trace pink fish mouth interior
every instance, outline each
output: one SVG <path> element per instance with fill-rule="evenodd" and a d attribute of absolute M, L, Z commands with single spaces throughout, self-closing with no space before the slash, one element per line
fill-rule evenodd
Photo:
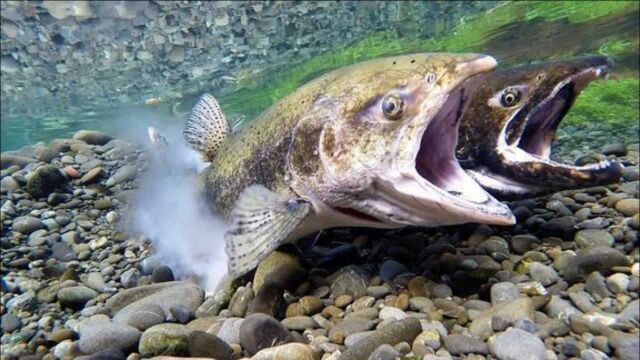
<path fill-rule="evenodd" d="M 483 203 L 491 199 L 482 189 L 461 167 L 455 155 L 458 138 L 458 126 L 463 114 L 471 92 L 479 82 L 481 78 L 477 76 L 466 81 L 451 92 L 447 99 L 437 114 L 430 122 L 422 137 L 419 150 L 416 159 L 415 168 L 419 175 L 432 184 L 445 192 L 468 201 Z"/>

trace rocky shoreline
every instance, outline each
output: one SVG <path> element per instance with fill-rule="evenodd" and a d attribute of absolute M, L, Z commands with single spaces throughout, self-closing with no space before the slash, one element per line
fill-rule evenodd
<path fill-rule="evenodd" d="M 60 139 L 2 154 L 1 193 L 2 247 L 2 359 L 128 359 L 181 357 L 260 360 L 353 359 L 637 359 L 639 351 L 639 218 L 638 145 L 608 144 L 601 153 L 583 154 L 563 148 L 560 155 L 586 162 L 615 157 L 627 165 L 623 182 L 604 187 L 564 192 L 509 203 L 519 220 L 513 228 L 470 225 L 431 229 L 410 228 L 399 230 L 336 229 L 322 233 L 314 246 L 303 254 L 294 248 L 282 248 L 268 257 L 254 273 L 241 279 L 228 304 L 219 294 L 208 294 L 191 279 L 176 280 L 172 269 L 155 259 L 151 241 L 123 231 L 133 195 L 150 156 L 130 143 L 94 131 L 80 131 L 71 139 Z"/>

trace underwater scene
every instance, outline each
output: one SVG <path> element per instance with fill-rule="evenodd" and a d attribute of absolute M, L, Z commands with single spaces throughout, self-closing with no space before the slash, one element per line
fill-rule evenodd
<path fill-rule="evenodd" d="M 406 360 L 497 359 L 501 360 L 640 359 L 640 1 L 9 1 L 0 1 L 1 36 L 0 295 L 1 359 L 98 359 Z"/>

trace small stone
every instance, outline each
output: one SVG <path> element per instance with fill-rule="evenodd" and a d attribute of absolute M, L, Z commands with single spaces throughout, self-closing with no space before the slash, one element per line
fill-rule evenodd
<path fill-rule="evenodd" d="M 495 284 L 491 286 L 490 295 L 492 304 L 494 305 L 505 302 L 508 302 L 521 297 L 520 291 L 516 285 L 510 282 L 501 282 Z"/>
<path fill-rule="evenodd" d="M 408 317 L 408 315 L 403 311 L 397 308 L 389 306 L 385 306 L 380 310 L 379 314 L 379 318 L 383 320 L 399 320 Z"/>
<path fill-rule="evenodd" d="M 217 336 L 223 340 L 228 344 L 240 344 L 240 329 L 244 319 L 238 318 L 228 318 L 223 322 L 221 327 L 217 334 Z"/>
<path fill-rule="evenodd" d="M 167 266 L 162 265 L 154 269 L 151 278 L 153 283 L 157 283 L 174 281 L 174 276 L 172 270 Z"/>
<path fill-rule="evenodd" d="M 429 348 L 434 350 L 438 350 L 441 346 L 441 338 L 440 334 L 437 330 L 432 329 L 421 332 L 416 338 L 413 342 L 412 350 L 416 355 L 421 357 L 429 353 Z"/>
<path fill-rule="evenodd" d="M 297 316 L 293 317 L 287 318 L 280 323 L 284 326 L 289 330 L 294 330 L 303 331 L 310 328 L 314 329 L 319 327 L 318 323 L 310 317 L 306 316 Z"/>
<path fill-rule="evenodd" d="M 603 147 L 601 153 L 604 155 L 606 155 L 625 156 L 627 152 L 626 149 L 625 145 L 622 143 L 611 143 L 613 144 L 608 144 Z"/>
<path fill-rule="evenodd" d="M 282 324 L 272 317 L 264 314 L 253 314 L 246 317 L 239 328 L 239 341 L 243 348 L 251 355 L 255 354 L 261 350 L 272 346 L 277 343 L 282 342 L 289 336 L 289 332 Z"/>
<path fill-rule="evenodd" d="M 401 320 L 394 321 L 386 326 L 375 331 L 351 347 L 345 350 L 341 355 L 340 360 L 352 360 L 365 359 L 381 345 L 386 344 L 397 344 L 401 342 L 413 343 L 414 339 L 422 332 L 420 321 L 414 318 L 409 317 Z"/>
<path fill-rule="evenodd" d="M 12 225 L 14 230 L 24 234 L 30 234 L 35 231 L 41 229 L 45 227 L 43 223 L 37 218 L 29 216 L 23 216 L 14 219 Z"/>
<path fill-rule="evenodd" d="M 612 267 L 619 266 L 628 266 L 628 261 L 624 255 L 617 250 L 607 246 L 594 246 L 578 251 L 577 255 L 569 258 L 567 260 L 563 276 L 566 281 L 571 284 L 584 280 L 590 274 L 595 271 L 604 273 L 609 271 Z"/>
<path fill-rule="evenodd" d="M 587 248 L 597 246 L 612 246 L 615 240 L 606 230 L 598 229 L 587 229 L 578 231 L 575 235 L 574 240 L 578 248 Z"/>
<path fill-rule="evenodd" d="M 560 279 L 558 274 L 552 267 L 542 264 L 538 262 L 534 262 L 530 264 L 528 270 L 530 275 L 533 280 L 540 282 L 543 286 L 547 286 L 551 285 L 555 283 Z"/>
<path fill-rule="evenodd" d="M 67 307 L 75 310 L 82 309 L 87 302 L 95 297 L 99 294 L 95 291 L 86 287 L 80 286 L 76 286 L 74 287 L 69 287 L 61 289 L 57 294 L 58 300 L 63 307 Z"/>
<path fill-rule="evenodd" d="M 232 360 L 234 352 L 232 348 L 226 343 L 215 335 L 200 331 L 195 331 L 188 335 L 188 352 L 191 357 L 214 358 L 220 360 Z"/>
<path fill-rule="evenodd" d="M 82 352 L 90 354 L 109 348 L 116 348 L 123 351 L 127 351 L 137 344 L 141 334 L 138 330 L 130 326 L 112 323 L 106 315 L 95 315 L 79 323 L 79 334 L 80 332 L 79 348 Z"/>
<path fill-rule="evenodd" d="M 346 295 L 341 295 L 335 298 L 334 303 L 334 305 L 340 308 L 343 308 L 352 303 L 353 299 L 352 296 L 348 295 L 344 294 Z"/>
<path fill-rule="evenodd" d="M 629 275 L 622 273 L 617 273 L 610 276 L 606 278 L 606 283 L 608 287 L 613 293 L 618 294 L 626 292 L 628 287 L 630 283 L 630 279 Z"/>
<path fill-rule="evenodd" d="M 146 308 L 138 310 L 131 315 L 127 321 L 127 325 L 131 326 L 141 331 L 144 331 L 149 328 L 155 325 L 162 323 L 165 319 L 165 315 L 164 311 L 160 306 L 153 304 L 149 304 Z"/>
<path fill-rule="evenodd" d="M 55 190 L 61 188 L 67 184 L 67 180 L 65 176 L 57 167 L 50 165 L 44 165 L 35 170 L 29 177 L 26 186 L 27 192 L 36 198 L 46 197 Z"/>
<path fill-rule="evenodd" d="M 156 325 L 146 330 L 141 336 L 138 349 L 141 356 L 146 357 L 151 357 L 160 355 L 179 356 L 189 356 L 189 331 L 186 326 L 178 324 L 166 323 Z"/>
<path fill-rule="evenodd" d="M 110 141 L 112 137 L 108 135 L 98 131 L 80 130 L 73 135 L 73 139 L 84 141 L 88 144 L 93 145 L 104 145 Z"/>
<path fill-rule="evenodd" d="M 368 360 L 394 360 L 400 357 L 400 353 L 392 346 L 388 344 L 382 344 L 369 356 Z"/>
<path fill-rule="evenodd" d="M 311 347 L 305 344 L 295 343 L 290 343 L 274 347 L 264 349 L 254 355 L 250 360 L 318 360 L 318 357 Z"/>
<path fill-rule="evenodd" d="M 133 287 L 137 286 L 140 276 L 140 274 L 138 270 L 134 268 L 131 268 L 123 273 L 120 277 L 120 281 L 125 289 L 133 288 Z"/>
<path fill-rule="evenodd" d="M 274 251 L 265 258 L 258 266 L 255 273 L 253 281 L 253 292 L 257 295 L 260 289 L 267 281 L 272 283 L 282 289 L 292 289 L 300 283 L 307 274 L 296 256 L 280 251 Z"/>
<path fill-rule="evenodd" d="M 21 328 L 22 324 L 22 323 L 21 319 L 17 316 L 12 314 L 3 314 L 1 320 L 1 326 L 4 333 L 10 333 Z"/>
<path fill-rule="evenodd" d="M 626 216 L 632 216 L 640 212 L 640 200 L 631 198 L 632 199 L 622 199 L 616 203 L 615 207 L 617 211 L 622 213 Z"/>
<path fill-rule="evenodd" d="M 536 336 L 528 332 L 516 328 L 512 328 L 495 337 L 494 341 L 489 343 L 491 351 L 496 357 L 502 360 L 547 360 L 545 344 Z"/>
<path fill-rule="evenodd" d="M 137 167 L 130 165 L 124 165 L 117 170 L 106 182 L 106 186 L 110 187 L 120 183 L 128 181 L 132 179 L 136 176 L 137 172 Z"/>
<path fill-rule="evenodd" d="M 487 345 L 483 342 L 471 337 L 466 336 L 459 334 L 452 334 L 444 338 L 444 346 L 448 352 L 454 355 L 459 355 L 472 353 L 486 355 L 489 351 Z"/>
<path fill-rule="evenodd" d="M 400 262 L 393 260 L 387 260 L 380 265 L 380 271 L 379 275 L 384 281 L 388 283 L 392 283 L 394 278 L 399 275 L 403 273 L 409 272 L 408 268 Z"/>
<path fill-rule="evenodd" d="M 344 267 L 333 275 L 332 276 L 334 279 L 331 285 L 331 293 L 337 296 L 346 294 L 351 296 L 356 299 L 359 299 L 367 294 L 367 279 L 358 271 L 357 271 L 352 267 Z"/>
<path fill-rule="evenodd" d="M 319 297 L 315 296 L 305 296 L 299 300 L 299 303 L 302 308 L 304 315 L 312 315 L 321 311 L 324 306 L 323 302 Z"/>

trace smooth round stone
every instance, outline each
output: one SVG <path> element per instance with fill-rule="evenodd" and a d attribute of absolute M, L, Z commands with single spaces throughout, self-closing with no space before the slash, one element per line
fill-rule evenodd
<path fill-rule="evenodd" d="M 353 299 L 353 297 L 345 294 L 346 295 L 341 295 L 335 298 L 334 303 L 334 305 L 340 308 L 343 308 L 352 303 Z"/>
<path fill-rule="evenodd" d="M 492 304 L 495 305 L 501 303 L 510 301 L 521 297 L 521 293 L 516 285 L 510 282 L 500 282 L 492 285 L 490 292 L 491 300 Z"/>
<path fill-rule="evenodd" d="M 188 338 L 188 351 L 190 356 L 193 357 L 212 358 L 220 360 L 232 360 L 234 352 L 232 348 L 225 342 L 216 336 L 202 331 L 193 331 Z"/>
<path fill-rule="evenodd" d="M 432 296 L 435 298 L 448 298 L 452 296 L 453 296 L 453 294 L 452 290 L 449 286 L 442 284 L 436 284 L 431 290 Z"/>
<path fill-rule="evenodd" d="M 67 180 L 65 176 L 57 167 L 50 165 L 45 165 L 40 167 L 31 174 L 27 182 L 26 187 L 27 192 L 36 198 L 46 197 L 55 190 L 67 184 Z"/>
<path fill-rule="evenodd" d="M 597 246 L 612 246 L 615 240 L 611 234 L 605 230 L 599 229 L 587 229 L 578 231 L 575 235 L 574 240 L 578 248 L 587 248 Z"/>
<path fill-rule="evenodd" d="M 626 256 L 617 250 L 607 246 L 595 246 L 578 251 L 576 256 L 569 257 L 566 262 L 563 272 L 564 278 L 569 284 L 572 284 L 585 279 L 590 274 L 595 271 L 604 273 L 609 271 L 612 267 L 619 266 L 628 266 L 628 261 Z"/>
<path fill-rule="evenodd" d="M 91 354 L 109 348 L 116 348 L 123 351 L 130 350 L 137 344 L 142 332 L 130 326 L 122 324 L 115 324 L 105 315 L 95 315 L 79 323 L 78 329 L 80 334 L 79 345 L 80 350 L 86 353 Z"/>
<path fill-rule="evenodd" d="M 394 360 L 400 358 L 401 353 L 392 346 L 388 344 L 382 344 L 370 355 L 369 360 Z"/>
<path fill-rule="evenodd" d="M 303 331 L 307 329 L 314 329 L 319 327 L 318 323 L 310 317 L 306 316 L 296 316 L 294 317 L 286 318 L 281 321 L 282 325 L 289 330 L 294 330 Z"/>
<path fill-rule="evenodd" d="M 120 281 L 125 289 L 133 288 L 133 287 L 137 286 L 140 276 L 140 274 L 138 270 L 134 268 L 132 268 L 122 273 L 120 277 Z"/>
<path fill-rule="evenodd" d="M 164 311 L 160 306 L 153 304 L 149 304 L 143 309 L 141 309 L 131 314 L 127 321 L 127 324 L 139 330 L 144 331 L 149 328 L 153 326 L 161 323 L 165 320 L 165 316 Z"/>
<path fill-rule="evenodd" d="M 367 288 L 367 294 L 377 299 L 381 298 L 385 296 L 390 293 L 390 290 L 388 286 L 384 285 L 379 285 L 377 286 L 371 286 Z"/>
<path fill-rule="evenodd" d="M 536 336 L 528 332 L 514 328 L 510 328 L 505 332 L 496 336 L 494 340 L 489 343 L 490 350 L 497 358 L 505 360 L 547 360 L 545 344 Z"/>
<path fill-rule="evenodd" d="M 113 139 L 112 137 L 104 133 L 98 131 L 86 130 L 80 130 L 73 134 L 73 139 L 83 141 L 88 144 L 93 145 L 104 145 Z"/>
<path fill-rule="evenodd" d="M 295 256 L 291 254 L 279 251 L 274 251 L 265 258 L 258 266 L 255 273 L 253 281 L 253 292 L 257 295 L 260 289 L 266 282 L 270 282 L 282 289 L 293 289 L 305 278 L 306 272 L 300 263 L 299 259 Z"/>
<path fill-rule="evenodd" d="M 477 339 L 459 334 L 452 334 L 444 338 L 444 347 L 447 351 L 453 355 L 459 355 L 471 353 L 478 354 L 486 355 L 489 351 L 487 345 L 483 342 Z"/>
<path fill-rule="evenodd" d="M 439 332 L 434 329 L 429 329 L 431 330 L 426 330 L 420 333 L 413 342 L 412 347 L 412 351 L 418 356 L 423 356 L 429 353 L 429 349 L 438 350 L 441 346 L 441 337 Z"/>
<path fill-rule="evenodd" d="M 384 281 L 388 283 L 392 283 L 393 279 L 398 275 L 405 273 L 410 271 L 406 266 L 399 262 L 395 260 L 385 260 L 380 267 L 379 275 Z"/>
<path fill-rule="evenodd" d="M 540 282 L 542 285 L 547 286 L 551 285 L 555 283 L 559 280 L 559 276 L 557 272 L 551 267 L 537 262 L 532 262 L 529 267 L 528 270 L 532 280 Z"/>
<path fill-rule="evenodd" d="M 217 334 L 217 336 L 223 340 L 228 344 L 240 344 L 240 329 L 244 319 L 238 318 L 228 318 L 223 322 L 221 327 Z"/>
<path fill-rule="evenodd" d="M 627 151 L 625 145 L 622 143 L 611 143 L 613 144 L 608 144 L 603 147 L 601 151 L 602 155 L 609 155 L 622 156 L 626 155 Z"/>
<path fill-rule="evenodd" d="M 18 232 L 28 235 L 37 230 L 42 229 L 46 226 L 37 218 L 30 216 L 23 216 L 14 219 L 12 225 L 13 229 Z"/>
<path fill-rule="evenodd" d="M 377 330 L 354 345 L 343 352 L 339 360 L 352 360 L 365 359 L 379 347 L 384 344 L 397 344 L 403 342 L 412 343 L 422 330 L 421 328 L 420 321 L 414 318 L 409 317 L 404 319 L 391 322 L 390 324 Z"/>
<path fill-rule="evenodd" d="M 273 317 L 263 314 L 253 314 L 246 317 L 240 326 L 239 333 L 240 344 L 249 354 L 253 355 L 261 350 L 283 341 L 289 336 L 289 331 L 278 321 Z"/>
<path fill-rule="evenodd" d="M 186 326 L 178 324 L 165 323 L 153 326 L 146 330 L 141 336 L 138 349 L 141 356 L 146 357 L 151 357 L 160 355 L 181 356 L 189 356 L 189 334 L 190 332 Z"/>
<path fill-rule="evenodd" d="M 321 311 L 324 306 L 323 302 L 319 297 L 315 296 L 304 296 L 298 301 L 305 315 L 312 315 Z"/>
<path fill-rule="evenodd" d="M 89 288 L 82 286 L 75 286 L 64 288 L 59 290 L 57 294 L 58 300 L 63 307 L 67 307 L 73 309 L 82 309 L 87 302 L 95 297 L 99 294 L 97 292 Z"/>
<path fill-rule="evenodd" d="M 385 306 L 380 310 L 379 314 L 379 318 L 383 320 L 399 320 L 408 317 L 408 315 L 403 311 L 397 308 L 389 306 Z"/>
<path fill-rule="evenodd" d="M 159 266 L 153 270 L 152 277 L 151 275 L 152 282 L 157 283 L 165 282 L 174 281 L 174 276 L 172 270 L 167 266 Z"/>
<path fill-rule="evenodd" d="M 311 347 L 305 344 L 295 343 L 291 343 L 274 347 L 263 349 L 252 357 L 251 360 L 318 360 L 318 357 Z"/>
<path fill-rule="evenodd" d="M 640 199 L 624 199 L 617 202 L 615 206 L 617 211 L 622 213 L 626 216 L 632 216 L 640 212 Z"/>
<path fill-rule="evenodd" d="M 21 319 L 17 316 L 9 313 L 10 314 L 4 314 L 1 319 L 1 326 L 4 333 L 10 333 L 21 328 L 22 324 L 22 323 Z"/>
<path fill-rule="evenodd" d="M 610 276 L 606 278 L 606 283 L 608 287 L 613 293 L 617 294 L 624 293 L 628 288 L 630 283 L 630 279 L 629 275 L 622 273 L 617 273 Z"/>

